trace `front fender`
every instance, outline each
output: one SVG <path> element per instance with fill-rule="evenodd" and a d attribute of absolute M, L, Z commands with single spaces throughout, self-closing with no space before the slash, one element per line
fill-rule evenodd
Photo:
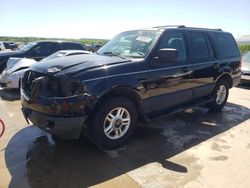
<path fill-rule="evenodd" d="M 98 98 L 100 98 L 110 91 L 113 91 L 119 88 L 131 88 L 129 89 L 136 93 L 140 99 L 147 97 L 147 93 L 143 86 L 143 84 L 139 81 L 134 78 L 134 77 L 129 76 L 125 76 L 123 77 L 116 77 L 102 78 L 90 81 L 88 81 L 84 82 L 85 85 L 88 93 L 92 96 L 94 96 Z"/>

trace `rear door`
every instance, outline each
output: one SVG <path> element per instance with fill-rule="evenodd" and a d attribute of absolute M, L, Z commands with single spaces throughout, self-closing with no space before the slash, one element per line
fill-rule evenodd
<path fill-rule="evenodd" d="M 191 73 L 187 60 L 185 40 L 185 36 L 183 32 L 179 30 L 168 30 L 161 38 L 157 47 L 156 48 L 156 53 L 159 49 L 166 48 L 173 48 L 178 50 L 179 54 L 178 60 L 173 62 L 166 62 L 158 64 L 156 63 L 152 63 L 153 68 L 149 73 L 149 78 L 147 84 L 147 89 L 149 90 L 149 94 L 151 103 L 151 107 L 153 111 L 160 110 L 166 108 L 172 107 L 186 102 L 192 99 L 192 91 L 190 79 Z"/>
<path fill-rule="evenodd" d="M 190 66 L 191 64 L 192 77 L 193 99 L 209 95 L 212 91 L 214 86 L 214 75 L 217 74 L 217 73 L 219 69 L 219 65 L 214 56 L 214 52 L 213 52 L 211 44 L 207 36 L 206 32 L 196 31 L 187 31 L 188 42 L 189 60 Z"/>

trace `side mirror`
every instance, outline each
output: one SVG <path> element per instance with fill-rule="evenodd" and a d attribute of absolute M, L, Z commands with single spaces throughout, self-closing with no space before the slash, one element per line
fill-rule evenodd
<path fill-rule="evenodd" d="M 158 58 L 161 63 L 173 62 L 177 60 L 178 58 L 178 50 L 171 48 L 163 48 L 159 50 L 158 53 Z"/>

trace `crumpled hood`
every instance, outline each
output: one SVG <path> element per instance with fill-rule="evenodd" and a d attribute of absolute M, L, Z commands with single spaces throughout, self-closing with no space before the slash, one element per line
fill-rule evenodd
<path fill-rule="evenodd" d="M 77 55 L 65 57 L 57 58 L 49 60 L 42 61 L 31 65 L 30 69 L 34 71 L 47 74 L 51 74 L 64 73 L 64 74 L 71 73 L 76 73 L 96 68 L 101 67 L 99 66 L 114 64 L 122 63 L 132 61 L 128 59 L 123 59 L 117 56 L 106 56 L 95 54 L 85 54 L 83 55 Z"/>
<path fill-rule="evenodd" d="M 26 68 L 33 64 L 37 62 L 36 60 L 27 58 L 9 58 L 9 60 L 7 62 L 6 73 L 10 74 L 11 73 L 21 68 L 25 68 L 24 67 Z"/>

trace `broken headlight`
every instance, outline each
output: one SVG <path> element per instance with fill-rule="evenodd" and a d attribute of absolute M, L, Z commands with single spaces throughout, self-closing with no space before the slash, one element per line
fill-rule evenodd
<path fill-rule="evenodd" d="M 60 84 L 61 88 L 60 86 L 60 94 L 64 97 L 66 97 L 76 95 L 83 94 L 86 90 L 82 82 L 78 81 L 64 80 L 62 80 Z"/>

